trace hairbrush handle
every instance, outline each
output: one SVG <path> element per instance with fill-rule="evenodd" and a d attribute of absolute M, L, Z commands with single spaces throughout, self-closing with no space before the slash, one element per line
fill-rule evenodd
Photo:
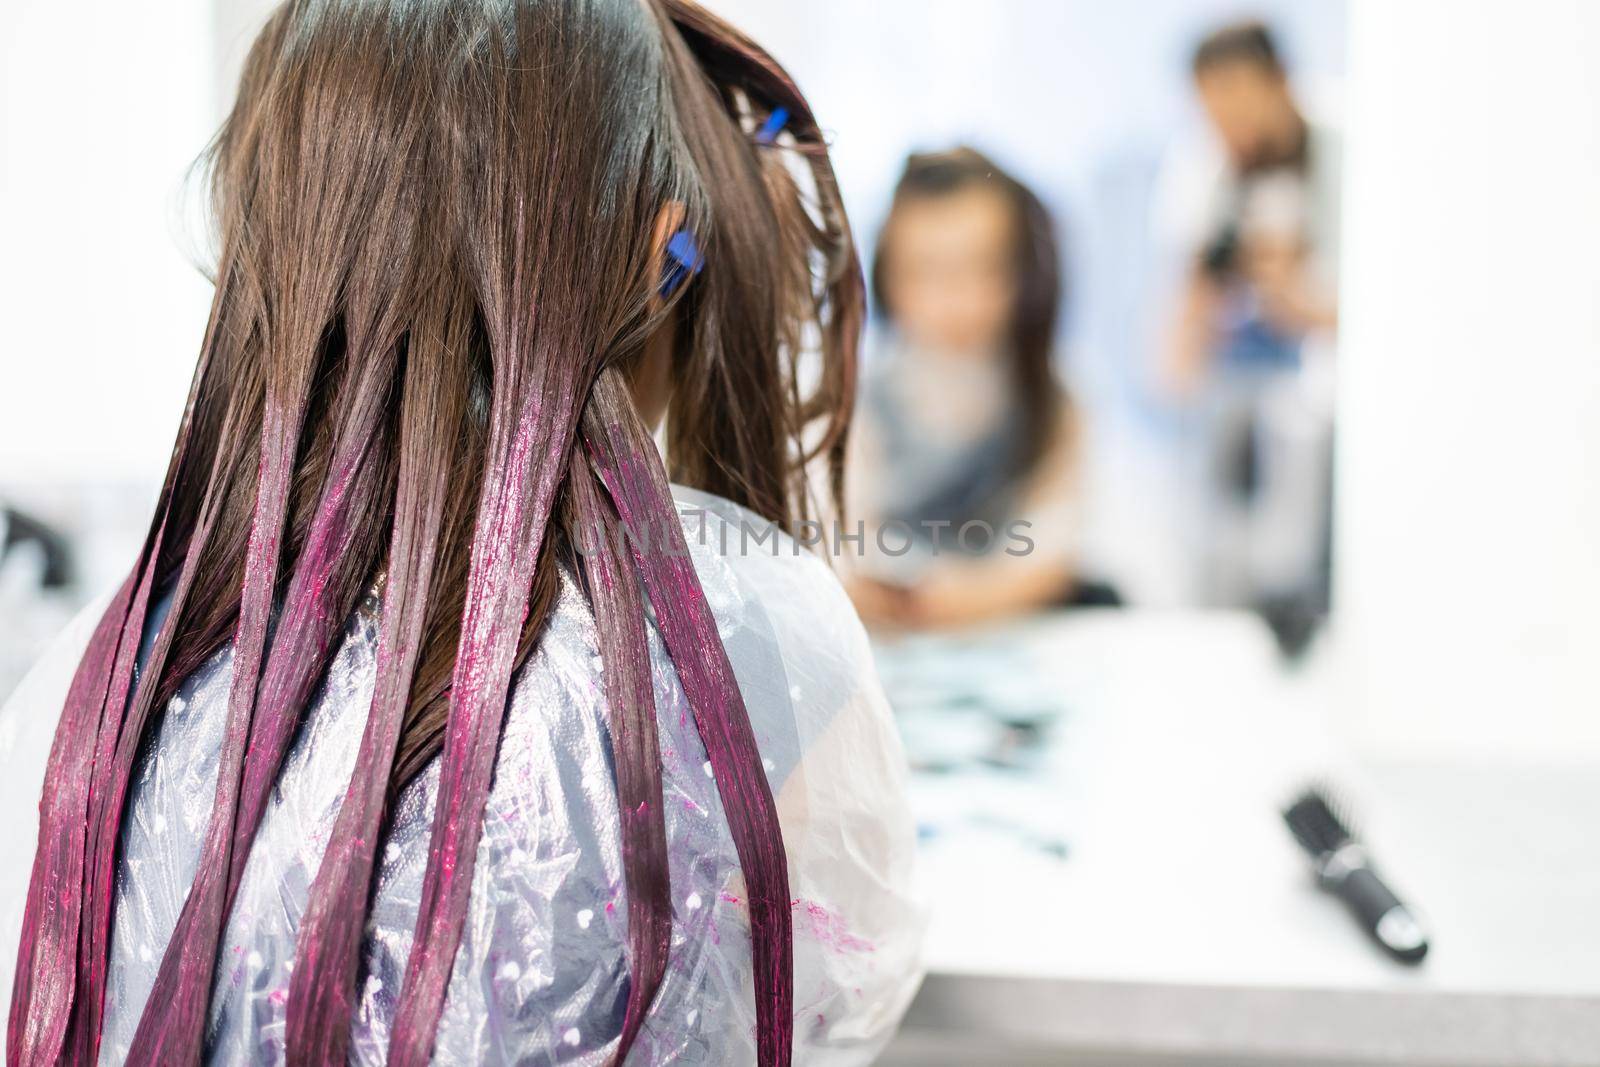
<path fill-rule="evenodd" d="M 1418 964 L 1428 952 L 1428 941 L 1421 926 L 1409 910 L 1370 867 L 1358 856 L 1341 856 L 1322 868 L 1322 884 L 1342 900 L 1372 939 L 1390 955 L 1401 962 Z"/>

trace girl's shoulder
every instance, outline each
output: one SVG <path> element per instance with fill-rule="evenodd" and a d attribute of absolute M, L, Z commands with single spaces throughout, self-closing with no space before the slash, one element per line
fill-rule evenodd
<path fill-rule="evenodd" d="M 860 547 L 840 535 L 849 532 L 826 522 L 815 522 L 791 532 L 745 508 L 706 492 L 674 486 L 673 494 L 690 553 L 748 706 L 766 699 L 779 706 L 788 706 L 803 721 L 846 704 L 863 687 L 877 684 L 869 642 L 854 607 L 827 556 Z"/>

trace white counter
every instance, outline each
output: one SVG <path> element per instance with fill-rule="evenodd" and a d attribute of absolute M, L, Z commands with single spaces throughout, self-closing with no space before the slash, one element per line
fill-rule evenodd
<path fill-rule="evenodd" d="M 998 636 L 1019 641 L 1062 696 L 1066 711 L 1050 746 L 1049 770 L 1068 852 L 1064 860 L 1001 831 L 935 838 L 924 845 L 919 876 L 930 910 L 928 978 L 890 1063 L 967 1062 L 981 1048 L 985 1061 L 1054 1062 L 1060 1054 L 1170 1058 L 1158 1062 L 1367 1064 L 1404 1063 L 1459 1067 L 1571 1067 L 1600 1061 L 1600 771 L 1374 765 L 1350 760 L 1327 729 L 1328 687 L 1280 667 L 1266 632 L 1248 616 L 1123 613 L 1049 620 Z M 1370 945 L 1336 900 L 1317 890 L 1277 811 L 1294 786 L 1321 773 L 1345 791 L 1381 871 L 1430 926 L 1433 951 L 1420 968 L 1393 963 Z"/>

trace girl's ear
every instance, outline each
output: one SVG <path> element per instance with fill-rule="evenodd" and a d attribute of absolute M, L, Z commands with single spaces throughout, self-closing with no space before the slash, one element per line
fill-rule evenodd
<path fill-rule="evenodd" d="M 649 338 L 627 377 L 636 410 L 653 434 L 665 416 L 670 397 L 679 316 L 674 312 L 661 321 Z M 686 217 L 686 208 L 681 202 L 669 201 L 659 210 L 654 224 L 651 247 L 651 258 L 656 267 L 652 277 L 663 278 L 668 270 L 668 244 L 681 229 Z M 659 312 L 668 298 L 659 288 L 653 288 L 649 298 L 652 313 Z"/>
<path fill-rule="evenodd" d="M 651 245 L 651 258 L 656 267 L 652 277 L 663 278 L 668 268 L 667 258 L 669 241 L 681 230 L 687 215 L 686 205 L 678 201 L 666 201 L 659 210 L 654 223 Z M 658 311 L 665 301 L 665 296 L 658 290 L 653 290 L 650 298 L 652 312 Z"/>

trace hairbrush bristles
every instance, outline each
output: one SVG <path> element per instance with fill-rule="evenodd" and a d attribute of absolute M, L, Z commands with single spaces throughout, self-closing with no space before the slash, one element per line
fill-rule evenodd
<path fill-rule="evenodd" d="M 1354 840 L 1343 806 L 1330 798 L 1324 786 L 1311 786 L 1300 794 L 1283 812 L 1285 822 L 1304 849 L 1315 857 L 1337 851 Z"/>

